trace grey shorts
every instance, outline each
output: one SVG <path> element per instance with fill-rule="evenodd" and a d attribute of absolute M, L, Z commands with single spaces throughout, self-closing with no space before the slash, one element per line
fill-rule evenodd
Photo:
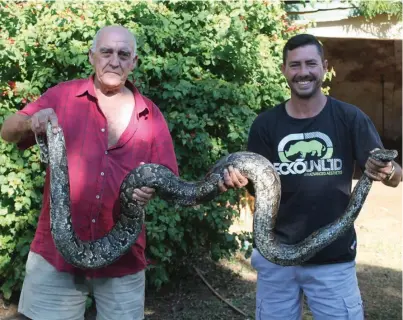
<path fill-rule="evenodd" d="M 252 266 L 258 271 L 256 302 L 256 320 L 302 320 L 302 296 L 306 296 L 308 305 L 315 320 L 364 320 L 363 306 L 356 275 L 355 262 L 340 263 L 334 264 L 311 266 L 289 266 L 285 267 L 274 264 L 265 259 L 255 248 L 251 258 Z"/>
<path fill-rule="evenodd" d="M 144 320 L 144 306 L 145 274 L 144 270 L 136 274 L 115 278 L 88 279 L 76 277 L 68 273 L 59 272 L 40 255 L 30 251 L 26 265 L 26 273 L 18 307 L 18 311 L 33 320 L 84 320 L 85 305 L 88 294 L 92 292 L 96 301 L 97 313 L 97 320 Z"/>

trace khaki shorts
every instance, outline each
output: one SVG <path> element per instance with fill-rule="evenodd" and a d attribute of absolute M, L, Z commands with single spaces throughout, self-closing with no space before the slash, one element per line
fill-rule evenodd
<path fill-rule="evenodd" d="M 254 248 L 251 259 L 252 266 L 258 271 L 256 301 L 256 320 L 298 320 L 302 319 L 303 296 L 305 295 L 309 307 L 315 320 L 364 320 L 364 310 L 357 279 L 354 261 L 348 262 L 323 265 L 289 266 L 284 267 L 271 263 L 266 259 Z"/>
<path fill-rule="evenodd" d="M 29 252 L 26 268 L 26 273 L 18 307 L 18 311 L 33 320 L 84 320 L 85 305 L 88 294 L 92 292 L 95 299 L 97 310 L 97 320 L 144 320 L 144 306 L 145 274 L 144 270 L 133 275 L 115 278 L 86 279 L 77 277 L 67 273 L 59 272 L 41 256 L 33 252 Z"/>

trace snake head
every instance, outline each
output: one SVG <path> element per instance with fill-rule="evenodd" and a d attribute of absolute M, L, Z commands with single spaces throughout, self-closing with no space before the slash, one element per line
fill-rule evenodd
<path fill-rule="evenodd" d="M 389 162 L 396 158 L 398 154 L 397 150 L 380 149 L 376 149 L 370 152 L 370 157 L 378 161 Z"/>

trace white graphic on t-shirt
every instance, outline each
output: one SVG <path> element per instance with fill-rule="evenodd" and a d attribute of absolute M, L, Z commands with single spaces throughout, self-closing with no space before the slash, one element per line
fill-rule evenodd
<path fill-rule="evenodd" d="M 321 132 L 311 132 L 309 133 L 300 133 L 288 135 L 282 139 L 278 145 L 278 154 L 281 162 L 277 163 L 274 163 L 274 165 L 280 175 L 308 175 L 312 176 L 325 175 L 338 175 L 342 174 L 342 160 L 337 158 L 332 158 L 333 154 L 333 144 L 329 136 Z"/>

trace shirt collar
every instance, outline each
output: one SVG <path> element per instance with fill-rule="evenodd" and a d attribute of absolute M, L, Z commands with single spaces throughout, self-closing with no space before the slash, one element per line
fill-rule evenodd
<path fill-rule="evenodd" d="M 136 104 L 136 109 L 137 117 L 141 114 L 147 114 L 149 111 L 147 106 L 139 91 L 138 90 L 131 81 L 127 80 L 126 79 L 125 86 L 133 92 Z M 88 78 L 84 80 L 82 84 L 78 87 L 76 95 L 78 97 L 83 95 L 87 93 L 87 94 L 91 96 L 95 99 L 97 99 L 96 97 L 94 85 L 94 75 L 92 75 Z"/>

